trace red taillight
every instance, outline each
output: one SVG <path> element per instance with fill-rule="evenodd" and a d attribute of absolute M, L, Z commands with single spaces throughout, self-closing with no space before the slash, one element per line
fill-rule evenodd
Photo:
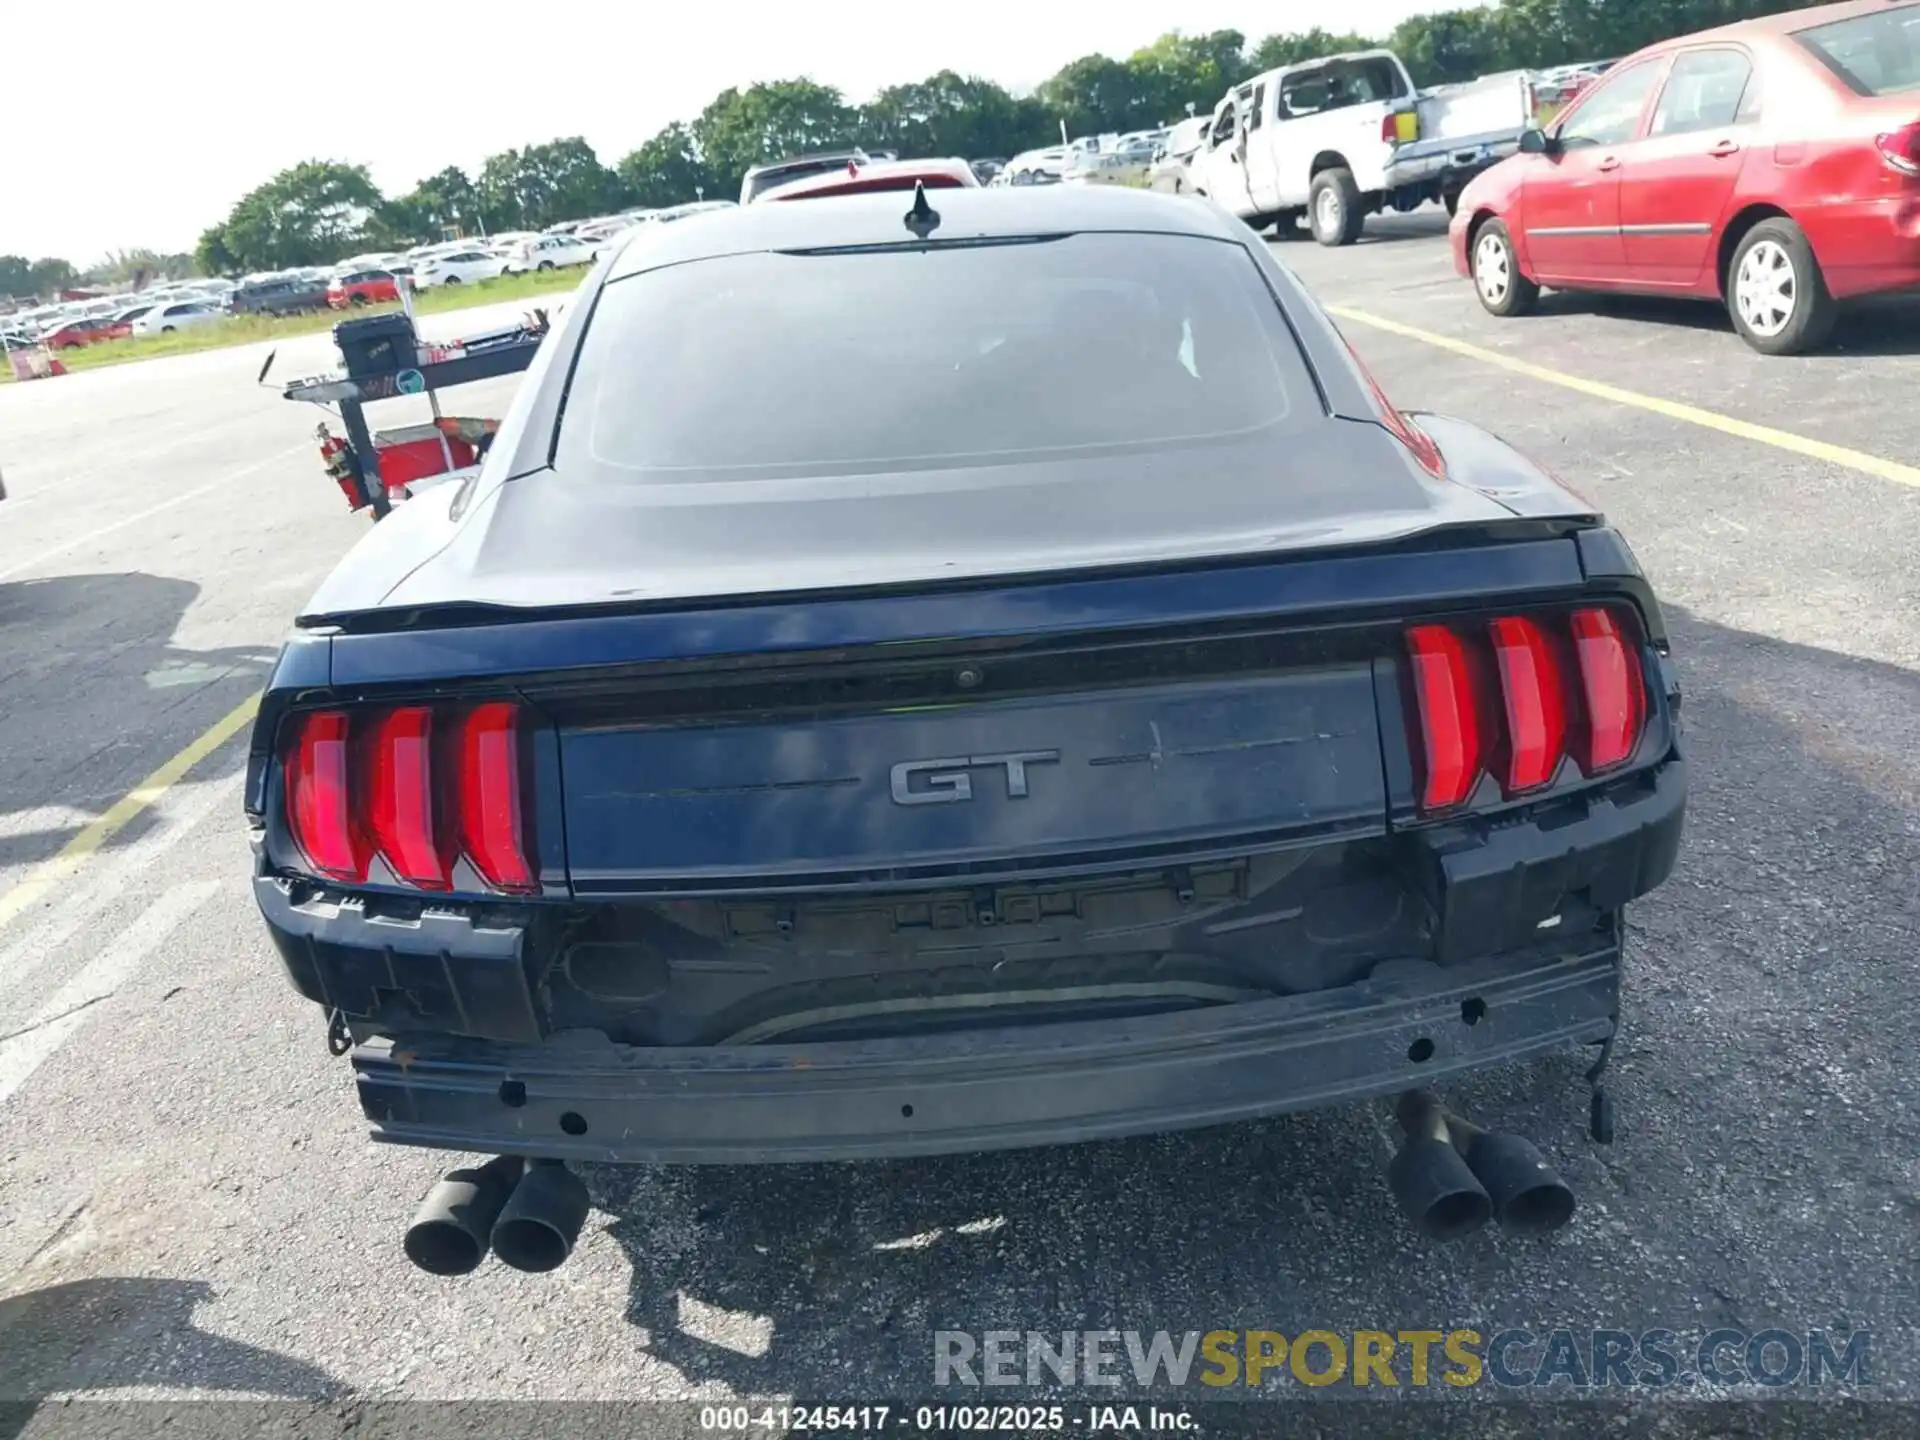
<path fill-rule="evenodd" d="M 368 856 L 352 818 L 349 787 L 348 714 L 340 711 L 320 711 L 301 716 L 284 756 L 287 821 L 294 841 L 316 873 L 338 880 L 358 883 L 366 878 Z"/>
<path fill-rule="evenodd" d="M 1883 160 L 1891 167 L 1907 175 L 1920 177 L 1920 121 L 1896 131 L 1877 135 L 1875 144 Z"/>
<path fill-rule="evenodd" d="M 1443 626 L 1419 626 L 1407 632 L 1424 744 L 1425 764 L 1422 805 L 1429 810 L 1450 808 L 1465 801 L 1481 775 L 1483 757 L 1479 707 L 1470 661 L 1462 638 Z"/>
<path fill-rule="evenodd" d="M 1565 754 L 1566 714 L 1560 669 L 1550 636 L 1535 621 L 1518 617 L 1502 617 L 1491 622 L 1489 632 L 1499 670 L 1508 736 L 1508 765 L 1504 788 L 1509 795 L 1543 787 L 1553 779 Z"/>
<path fill-rule="evenodd" d="M 418 705 L 376 710 L 310 712 L 292 718 L 283 755 L 286 814 L 292 838 L 307 866 L 320 876 L 348 883 L 365 883 L 378 856 L 399 883 L 421 890 L 443 892 L 454 889 L 456 864 L 463 855 L 487 887 L 501 893 L 538 894 L 526 806 L 518 708 L 512 702 L 486 702 L 462 713 Z"/>
<path fill-rule="evenodd" d="M 420 889 L 443 891 L 451 888 L 452 838 L 445 824 L 437 824 L 433 758 L 433 713 L 425 706 L 399 707 L 376 720 L 372 726 L 364 769 L 368 788 L 366 811 L 371 848 L 385 856 L 397 878 Z"/>
<path fill-rule="evenodd" d="M 1575 610 L 1570 621 L 1582 684 L 1587 730 L 1583 767 L 1590 776 L 1627 762 L 1638 746 L 1645 715 L 1645 699 L 1640 665 L 1614 617 L 1604 609 Z"/>
<path fill-rule="evenodd" d="M 1420 625 L 1405 632 L 1418 714 L 1421 808 L 1432 813 L 1466 804 L 1489 771 L 1499 780 L 1503 796 L 1513 799 L 1551 786 L 1568 758 L 1589 778 L 1623 766 L 1637 753 L 1649 714 L 1635 631 L 1606 608 L 1582 608 L 1564 616 L 1500 616 L 1481 626 Z"/>
<path fill-rule="evenodd" d="M 461 837 L 465 852 L 489 885 L 498 890 L 525 894 L 537 888 L 527 854 L 521 799 L 517 709 L 508 702 L 482 704 L 470 713 L 463 724 L 459 748 L 459 782 Z"/>

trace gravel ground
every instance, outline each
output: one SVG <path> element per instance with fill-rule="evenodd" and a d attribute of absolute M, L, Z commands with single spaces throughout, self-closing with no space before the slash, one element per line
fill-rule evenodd
<path fill-rule="evenodd" d="M 6 1041 L 0 1051 L 0 1400 L 258 1398 L 298 1402 L 244 1421 L 257 1430 L 382 1430 L 389 1403 L 428 1400 L 708 1401 L 735 1396 L 1090 1404 L 1087 1388 L 934 1394 L 934 1331 L 1529 1330 L 1872 1332 L 1870 1370 L 1843 1390 L 1878 1401 L 1915 1399 L 1920 1110 L 1912 1057 L 1920 811 L 1920 491 L 1499 370 L 1356 322 L 1342 326 L 1397 402 L 1486 424 L 1555 469 L 1624 528 L 1667 601 L 1684 683 L 1693 798 L 1680 871 L 1633 915 L 1629 1013 L 1613 1076 L 1621 1136 L 1609 1150 L 1584 1139 L 1585 1095 L 1572 1057 L 1478 1079 L 1454 1092 L 1467 1112 L 1540 1143 L 1582 1197 L 1575 1224 L 1548 1241 L 1483 1234 L 1438 1250 L 1410 1237 L 1381 1182 L 1391 1143 L 1384 1115 L 1356 1108 L 1170 1137 L 980 1158 L 770 1170 L 591 1170 L 596 1212 L 574 1261 L 548 1278 L 493 1267 L 452 1283 L 407 1268 L 398 1237 L 441 1161 L 368 1144 L 343 1063 L 327 1059 L 318 1015 L 281 980 L 246 891 L 236 744 L 224 746 L 65 881 L 0 928 L 0 1037 L 81 1000 L 60 1045 L 9 1091 Z M 317 469 L 310 415 L 251 384 L 264 353 L 233 350 L 0 389 L 0 601 L 7 744 L 0 751 L 0 886 L 10 885 L 256 688 L 296 605 L 364 530 Z M 1920 464 L 1920 311 L 1886 308 L 1850 320 L 1834 354 L 1763 360 L 1707 308 L 1551 298 L 1531 320 L 1493 321 L 1450 271 L 1438 213 L 1381 223 L 1352 251 L 1278 247 L 1323 298 L 1549 367 Z M 1655 1425 L 1646 1415 L 1451 1405 L 1452 1429 L 1527 1435 Z M 1649 1397 L 1667 1433 L 1788 1427 L 1788 1410 L 1682 1409 L 1718 1387 L 1680 1384 Z M 1793 1411 L 1808 1433 L 1891 1433 L 1892 1412 Z M 1278 1378 L 1290 1421 L 1339 1426 L 1329 1395 Z M 277 374 L 325 368 L 325 339 L 283 346 Z M 1212 1394 L 1127 1386 L 1116 1400 L 1195 1405 Z M 697 1411 L 652 1410 L 641 1431 L 697 1426 Z M 1266 1405 L 1243 1417 L 1207 1415 L 1213 1433 L 1272 1422 Z M 151 1424 L 158 1411 L 92 1411 L 100 1426 Z M 584 1416 L 525 1412 L 526 1434 Z M 30 1434 L 75 1412 L 43 1408 Z"/>

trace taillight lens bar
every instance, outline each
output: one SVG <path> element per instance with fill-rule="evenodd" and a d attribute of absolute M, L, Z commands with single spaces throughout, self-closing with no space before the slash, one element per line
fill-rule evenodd
<path fill-rule="evenodd" d="M 1418 722 L 1416 751 L 1421 761 L 1420 806 L 1427 812 L 1446 811 L 1467 803 L 1490 774 L 1507 800 L 1548 789 L 1570 761 L 1587 778 L 1602 776 L 1632 760 L 1647 725 L 1648 707 L 1636 626 L 1611 607 L 1585 607 L 1554 616 L 1500 616 L 1483 623 L 1411 626 L 1406 637 Z"/>
<path fill-rule="evenodd" d="M 538 893 L 520 710 L 514 702 L 492 701 L 468 707 L 411 705 L 384 709 L 321 710 L 297 713 L 287 721 L 282 749 L 286 818 L 292 840 L 309 868 L 318 876 L 348 884 L 365 884 L 378 856 L 401 884 L 426 892 L 451 892 L 463 856 L 488 889 L 505 895 Z"/>
<path fill-rule="evenodd" d="M 1603 773 L 1628 761 L 1637 747 L 1645 724 L 1646 712 L 1643 676 L 1639 657 L 1613 614 L 1600 608 L 1573 611 L 1569 621 L 1577 652 L 1586 716 L 1585 752 L 1579 757 L 1583 770 L 1590 774 Z"/>
<path fill-rule="evenodd" d="M 1552 781 L 1566 751 L 1566 700 L 1554 640 L 1538 622 L 1524 617 L 1500 617 L 1487 627 L 1497 663 L 1508 737 L 1506 774 L 1502 786 L 1507 794 L 1523 793 L 1544 787 Z"/>
<path fill-rule="evenodd" d="M 504 892 L 524 893 L 537 889 L 525 842 L 526 826 L 520 776 L 518 707 L 508 702 L 493 702 L 476 707 L 466 718 L 459 737 L 459 833 L 464 852 L 490 887 Z"/>
<path fill-rule="evenodd" d="M 297 727 L 285 752 L 284 761 L 288 823 L 296 842 L 316 873 L 339 880 L 364 879 L 369 858 L 361 844 L 362 831 L 352 823 L 349 801 L 348 717 L 344 712 L 330 711 L 309 713 Z"/>
<path fill-rule="evenodd" d="M 1427 809 L 1448 809 L 1465 801 L 1484 769 L 1481 716 L 1481 686 L 1472 672 L 1471 662 L 1462 637 L 1444 626 L 1419 626 L 1408 631 L 1407 640 L 1412 662 L 1426 762 L 1422 804 Z"/>

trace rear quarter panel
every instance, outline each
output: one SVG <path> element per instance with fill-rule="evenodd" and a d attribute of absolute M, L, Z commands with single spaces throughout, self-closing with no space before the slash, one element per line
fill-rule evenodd
<path fill-rule="evenodd" d="M 1818 258 L 1830 291 L 1839 298 L 1920 281 L 1920 180 L 1899 174 L 1883 162 L 1874 144 L 1875 135 L 1920 120 L 1920 95 L 1875 100 L 1855 95 L 1790 36 L 1770 36 L 1753 46 L 1765 91 L 1760 132 L 1743 165 L 1734 203 L 1724 218 L 1723 226 L 1741 228 L 1758 210 L 1777 209 L 1802 226 Z"/>

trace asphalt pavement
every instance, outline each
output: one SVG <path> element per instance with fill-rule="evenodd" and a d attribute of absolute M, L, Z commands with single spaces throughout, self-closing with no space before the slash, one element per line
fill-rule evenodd
<path fill-rule="evenodd" d="M 1751 354 L 1708 307 L 1549 297 L 1531 319 L 1493 320 L 1450 269 L 1438 211 L 1374 224 L 1353 250 L 1280 243 L 1397 403 L 1483 423 L 1548 465 L 1621 525 L 1666 600 L 1683 679 L 1693 800 L 1679 873 L 1633 913 L 1627 1030 L 1614 1058 L 1618 1143 L 1587 1141 L 1585 1092 L 1572 1056 L 1480 1079 L 1453 1092 L 1476 1119 L 1533 1137 L 1580 1193 L 1576 1223 L 1545 1241 L 1488 1232 L 1441 1249 L 1411 1237 L 1381 1181 L 1392 1143 L 1386 1115 L 1360 1107 L 1169 1137 L 977 1158 L 756 1170 L 588 1170 L 596 1208 L 574 1260 L 546 1278 L 492 1266 L 451 1283 L 414 1273 L 399 1252 L 402 1228 L 444 1161 L 368 1143 L 345 1064 L 327 1057 L 320 1016 L 281 977 L 247 893 L 237 739 L 223 744 L 49 885 L 34 878 L 142 781 L 253 694 L 300 601 L 365 530 L 319 470 L 311 412 L 253 384 L 265 349 L 223 351 L 0 387 L 0 904 L 0 1401 L 76 1397 L 286 1397 L 350 1426 L 358 1407 L 385 1399 L 928 1398 L 935 1331 L 1568 1329 L 1873 1332 L 1863 1396 L 1915 1399 L 1920 1102 L 1912 1036 L 1920 1001 L 1920 487 L 1675 416 L 1672 403 L 1920 467 L 1920 308 L 1882 307 L 1848 318 L 1831 353 L 1784 361 Z M 321 336 L 281 348 L 276 374 L 326 369 L 330 346 Z M 495 322 L 472 311 L 427 323 L 437 335 Z M 470 394 L 475 414 L 498 410 L 509 383 Z M 1606 399 L 1550 375 L 1631 392 Z"/>

